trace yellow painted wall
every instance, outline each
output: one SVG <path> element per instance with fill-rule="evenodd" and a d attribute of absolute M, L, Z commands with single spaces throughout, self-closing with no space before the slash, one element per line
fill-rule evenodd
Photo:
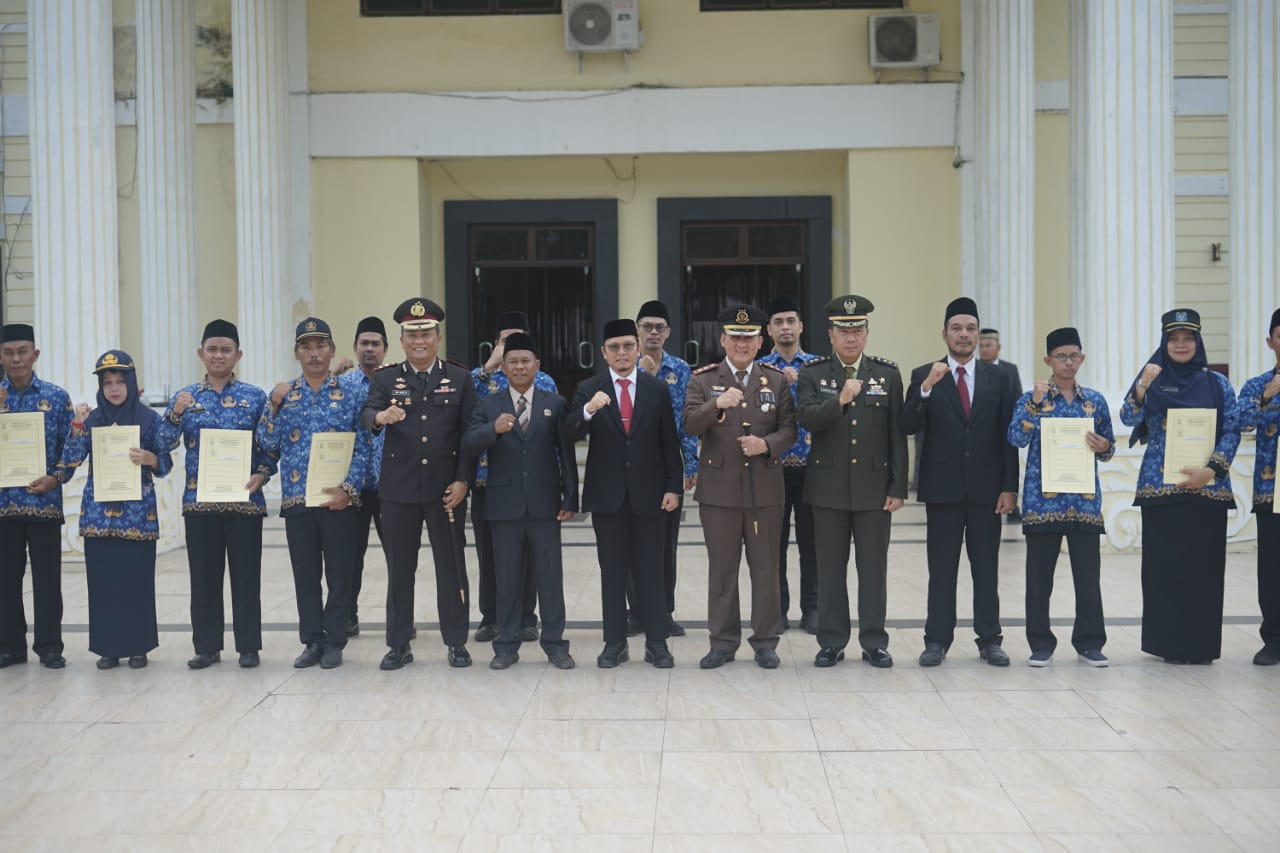
<path fill-rule="evenodd" d="M 1065 113 L 1038 115 L 1035 124 L 1035 247 L 1034 274 L 1036 283 L 1034 348 L 1032 354 L 1042 354 L 1042 341 L 1049 331 L 1070 324 L 1069 305 L 1069 291 L 1070 201 L 1069 120 Z M 1020 372 L 1025 385 L 1030 383 L 1040 365 L 1036 363 L 1033 367 L 1023 367 Z M 1088 330 L 1081 330 L 1085 349 L 1089 348 Z"/>
<path fill-rule="evenodd" d="M 874 74 L 867 64 L 867 11 L 846 9 L 775 12 L 699 12 L 696 0 L 657 0 L 640 4 L 644 47 L 630 56 L 628 71 L 620 54 L 588 55 L 579 75 L 577 55 L 564 51 L 562 15 L 506 15 L 459 17 L 360 18 L 358 0 L 310 0 L 307 11 L 311 88 L 319 92 L 620 88 L 637 85 L 674 86 L 763 85 L 872 82 Z M 943 61 L 940 71 L 960 70 L 960 3 L 947 0 L 919 0 L 910 4 L 912 12 L 940 13 Z M 921 79 L 920 71 L 887 71 L 883 79 Z"/>
<path fill-rule="evenodd" d="M 1226 77 L 1228 73 L 1228 53 L 1229 27 L 1228 14 L 1175 14 L 1173 35 L 1174 43 L 1174 76 L 1193 77 Z"/>
<path fill-rule="evenodd" d="M 1035 21 L 1034 74 L 1036 80 L 1065 80 L 1070 78 L 1070 3 L 1062 0 L 1036 0 L 1034 8 Z"/>

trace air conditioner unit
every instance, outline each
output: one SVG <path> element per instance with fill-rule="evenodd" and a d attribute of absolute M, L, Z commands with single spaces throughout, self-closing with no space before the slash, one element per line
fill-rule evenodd
<path fill-rule="evenodd" d="M 872 68 L 920 68 L 937 66 L 940 61 L 940 35 L 939 16 L 935 14 L 886 14 L 868 16 L 869 46 L 869 63 Z"/>
<path fill-rule="evenodd" d="M 633 51 L 641 47 L 641 36 L 639 24 L 638 0 L 563 0 L 563 11 L 565 50 L 571 52 L 588 52 Z"/>

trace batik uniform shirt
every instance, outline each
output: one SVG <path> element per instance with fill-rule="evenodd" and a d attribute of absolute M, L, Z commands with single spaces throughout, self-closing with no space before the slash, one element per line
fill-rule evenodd
<path fill-rule="evenodd" d="M 361 486 L 372 450 L 372 436 L 360 426 L 359 419 L 365 398 L 364 394 L 347 394 L 334 376 L 328 377 L 316 393 L 302 376 L 294 380 L 277 413 L 272 414 L 269 401 L 257 426 L 257 440 L 277 461 L 281 477 L 281 516 L 286 517 L 306 512 L 305 492 L 312 438 L 315 433 L 332 432 L 356 432 L 352 459 L 346 477 L 339 487 L 349 495 L 354 506 L 360 503 Z"/>
<path fill-rule="evenodd" d="M 181 388 L 177 393 L 188 392 L 204 411 L 193 411 L 191 406 L 180 416 L 174 416 L 173 411 L 176 393 L 161 418 L 160 435 L 162 445 L 172 450 L 181 442 L 186 448 L 183 515 L 223 513 L 262 516 L 266 514 L 265 500 L 261 489 L 250 494 L 248 502 L 197 502 L 197 478 L 199 467 L 199 435 L 204 428 L 254 431 L 268 404 L 266 393 L 260 388 L 237 380 L 233 375 L 220 393 L 205 381 Z M 262 474 L 265 483 L 276 471 L 275 461 L 255 440 L 251 462 L 251 474 Z"/>
<path fill-rule="evenodd" d="M 806 464 L 811 445 L 811 437 L 809 431 L 797 424 L 798 441 L 782 455 L 782 466 L 803 468 Z M 760 359 L 756 362 L 770 365 L 780 370 L 790 367 L 798 372 L 803 365 L 820 357 L 797 349 L 795 359 L 788 360 L 775 350 Z M 791 382 L 790 389 L 794 403 L 798 404 L 798 382 Z"/>
<path fill-rule="evenodd" d="M 669 391 L 675 414 L 676 428 L 680 443 L 683 463 L 683 477 L 688 478 L 696 476 L 698 469 L 698 437 L 686 434 L 683 425 L 683 413 L 686 396 L 692 370 L 687 362 L 664 351 L 662 362 L 655 376 L 665 383 Z"/>
<path fill-rule="evenodd" d="M 371 455 L 366 466 L 361 490 L 366 491 L 377 491 L 379 485 L 385 432 L 380 432 L 375 436 L 371 435 Z M 360 402 L 358 412 L 368 395 L 370 379 L 362 370 L 356 368 L 339 377 L 339 384 L 345 394 L 357 396 Z"/>
<path fill-rule="evenodd" d="M 1165 421 L 1138 404 L 1131 393 L 1127 395 L 1121 410 L 1121 421 L 1131 427 L 1145 422 L 1149 430 L 1149 438 L 1139 473 L 1134 505 L 1140 506 L 1191 500 L 1221 506 L 1234 506 L 1234 499 L 1230 482 L 1229 471 L 1240 441 L 1240 417 L 1235 393 L 1226 377 L 1216 372 L 1211 372 L 1221 389 L 1223 402 L 1223 420 L 1221 437 L 1216 444 L 1207 466 L 1214 470 L 1215 477 L 1200 490 L 1187 490 L 1176 485 L 1163 483 L 1163 464 L 1167 427 Z"/>
<path fill-rule="evenodd" d="M 1253 480 L 1253 501 L 1255 512 L 1271 513 L 1273 508 L 1277 455 L 1278 434 L 1280 430 L 1280 395 L 1273 397 L 1266 405 L 1262 403 L 1262 393 L 1266 386 L 1279 371 L 1277 367 L 1247 381 L 1241 389 L 1238 400 L 1242 431 L 1256 430 L 1256 445 Z"/>
<path fill-rule="evenodd" d="M 16 391 L 7 376 L 0 384 L 8 393 L 7 406 L 0 411 L 16 413 L 42 412 L 44 425 L 47 474 L 55 476 L 73 420 L 74 408 L 66 391 L 55 385 L 41 380 L 33 373 L 31 382 L 23 392 Z M 24 487 L 0 488 L 0 519 L 43 520 L 60 522 L 64 519 L 62 482 L 45 494 L 32 494 Z"/>
<path fill-rule="evenodd" d="M 510 385 L 509 380 L 501 370 L 491 374 L 484 372 L 482 366 L 471 370 L 474 388 L 479 399 L 493 394 L 506 392 Z M 534 387 L 554 394 L 558 393 L 556 383 L 550 375 L 542 371 L 538 371 L 535 376 Z M 487 452 L 483 452 L 479 458 L 474 488 L 483 488 L 487 483 L 487 469 L 488 463 Z"/>
<path fill-rule="evenodd" d="M 157 460 L 156 469 L 146 466 L 141 467 L 142 495 L 141 500 L 98 502 L 94 497 L 94 479 L 92 461 L 92 428 L 87 428 L 81 436 L 69 435 L 59 464 L 57 476 L 64 483 L 69 481 L 87 459 L 91 464 L 82 495 L 79 528 L 80 536 L 94 538 L 113 538 L 137 541 L 159 540 L 159 530 L 154 477 L 167 475 L 173 466 L 169 445 L 162 439 L 161 430 L 162 418 L 156 418 L 140 438 L 140 448 L 155 453 Z"/>
<path fill-rule="evenodd" d="M 1090 418 L 1093 422 L 1092 431 L 1112 443 L 1106 452 L 1094 455 L 1098 462 L 1107 462 L 1114 456 L 1114 432 L 1106 400 L 1099 392 L 1077 385 L 1074 399 L 1069 402 L 1052 382 L 1048 393 L 1039 406 L 1033 402 L 1031 392 L 1023 393 L 1014 406 L 1012 419 L 1008 431 L 1008 441 L 1018 448 L 1029 448 L 1023 487 L 1022 521 L 1024 533 L 1079 531 L 1105 533 L 1100 487 L 1095 464 L 1095 484 L 1091 493 L 1043 493 L 1041 477 L 1041 421 L 1047 418 Z"/>

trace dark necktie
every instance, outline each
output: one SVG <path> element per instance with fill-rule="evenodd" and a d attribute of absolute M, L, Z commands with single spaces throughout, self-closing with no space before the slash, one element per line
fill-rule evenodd
<path fill-rule="evenodd" d="M 962 366 L 957 366 L 957 386 L 964 416 L 967 421 L 969 419 L 971 411 L 971 402 L 969 388 L 965 379 L 966 375 L 966 368 Z"/>
<path fill-rule="evenodd" d="M 529 414 L 527 401 L 524 395 L 519 395 L 515 413 L 516 417 L 521 433 L 526 432 L 529 422 Z"/>
<path fill-rule="evenodd" d="M 632 417 L 632 401 L 628 390 L 631 380 L 619 378 L 617 381 L 621 389 L 619 395 L 619 404 L 621 417 L 625 433 L 629 434 Z"/>
<path fill-rule="evenodd" d="M 745 384 L 746 380 L 747 372 L 746 370 L 739 370 L 735 372 L 738 385 L 745 389 Z"/>

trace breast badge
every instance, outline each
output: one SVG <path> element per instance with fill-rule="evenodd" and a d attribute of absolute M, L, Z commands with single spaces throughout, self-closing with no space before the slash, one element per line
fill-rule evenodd
<path fill-rule="evenodd" d="M 221 399 L 220 403 L 223 408 L 234 408 L 237 404 L 235 398 L 230 396 L 226 396 Z M 291 394 L 290 399 L 295 399 Z"/>
<path fill-rule="evenodd" d="M 36 407 L 39 411 L 46 412 L 51 411 L 52 406 L 49 400 L 45 399 L 41 399 L 37 402 Z"/>

